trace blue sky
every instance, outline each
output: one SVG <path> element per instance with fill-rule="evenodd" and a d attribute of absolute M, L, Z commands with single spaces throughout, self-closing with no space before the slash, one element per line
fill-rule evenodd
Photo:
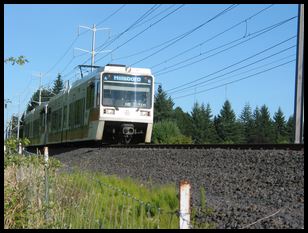
<path fill-rule="evenodd" d="M 210 104 L 213 115 L 217 115 L 226 99 L 230 101 L 233 109 L 238 116 L 247 102 L 253 108 L 266 104 L 272 116 L 280 106 L 287 119 L 294 112 L 294 103 L 296 44 L 297 24 L 298 4 L 271 5 L 265 4 L 252 5 L 208 4 L 177 5 L 129 4 L 125 5 L 117 4 L 66 4 L 62 5 L 36 4 L 5 4 L 4 9 L 4 57 L 24 55 L 30 62 L 23 66 L 4 64 L 4 98 L 13 101 L 4 112 L 4 120 L 13 113 L 17 113 L 19 96 L 21 101 L 20 112 L 24 111 L 31 96 L 39 86 L 38 74 L 48 72 L 42 80 L 43 87 L 51 86 L 58 73 L 62 73 L 64 80 L 75 81 L 79 74 L 73 68 L 82 63 L 90 64 L 90 54 L 79 51 L 73 48 L 91 50 L 92 32 L 81 28 L 79 37 L 77 33 L 79 25 L 91 27 L 96 23 L 98 28 L 111 28 L 111 30 L 96 31 L 96 50 L 113 50 L 113 52 L 97 54 L 95 65 L 103 66 L 108 63 L 114 63 L 151 68 L 156 79 L 174 100 L 175 107 L 179 106 L 185 111 L 190 112 L 195 101 L 206 104 Z M 152 13 L 129 30 L 125 31 L 146 12 Z M 107 39 L 111 40 L 120 34 L 119 38 L 104 48 L 103 44 Z M 179 86 L 192 88 L 176 92 L 172 89 Z M 171 45 L 163 42 L 179 39 Z"/>

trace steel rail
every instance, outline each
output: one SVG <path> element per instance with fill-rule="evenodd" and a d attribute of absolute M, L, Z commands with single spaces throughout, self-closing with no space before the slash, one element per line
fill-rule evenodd
<path fill-rule="evenodd" d="M 259 150 L 295 150 L 297 151 L 304 150 L 304 144 L 130 144 L 124 145 L 121 144 L 117 145 L 102 145 L 102 148 L 130 148 L 159 149 L 212 149 L 237 149 L 244 150 L 242 149 Z"/>

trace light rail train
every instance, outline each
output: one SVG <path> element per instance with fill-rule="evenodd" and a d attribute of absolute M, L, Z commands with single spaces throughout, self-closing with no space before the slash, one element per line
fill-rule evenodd
<path fill-rule="evenodd" d="M 154 79 L 150 69 L 127 67 L 124 65 L 108 64 L 103 67 L 97 67 L 93 72 L 69 85 L 57 95 L 53 97 L 46 103 L 40 105 L 25 115 L 23 125 L 23 136 L 29 138 L 31 142 L 30 146 L 35 146 L 83 141 L 100 141 L 103 143 L 151 143 L 153 120 L 154 90 Z"/>

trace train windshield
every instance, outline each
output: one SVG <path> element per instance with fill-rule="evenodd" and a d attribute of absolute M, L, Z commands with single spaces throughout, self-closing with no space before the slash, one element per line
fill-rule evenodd
<path fill-rule="evenodd" d="M 104 106 L 123 107 L 147 108 L 151 108 L 151 104 L 152 82 L 152 78 L 149 76 L 134 76 L 119 74 L 103 74 L 103 100 L 102 102 Z"/>

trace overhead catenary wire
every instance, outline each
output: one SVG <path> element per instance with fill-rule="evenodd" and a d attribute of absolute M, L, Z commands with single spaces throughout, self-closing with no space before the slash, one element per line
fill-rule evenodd
<path fill-rule="evenodd" d="M 188 31 L 183 34 L 177 39 L 173 41 L 169 44 L 165 46 L 157 51 L 135 62 L 129 65 L 132 66 L 153 56 L 164 50 L 174 44 L 183 39 L 194 32 L 203 27 L 212 21 L 230 11 L 239 5 L 237 4 L 233 4 L 211 18 L 204 22 L 198 26 Z"/>
<path fill-rule="evenodd" d="M 114 49 L 111 51 L 113 52 L 117 50 L 129 42 L 142 34 L 153 26 L 160 22 L 164 19 L 166 18 L 177 11 L 185 5 L 186 4 L 182 4 L 182 5 L 178 7 L 174 10 L 170 12 L 166 15 L 161 18 L 153 23 L 149 26 L 141 31 L 137 34 L 132 37 L 120 45 L 118 46 Z M 98 61 L 104 58 L 109 55 L 106 55 L 101 58 L 96 61 Z"/>
<path fill-rule="evenodd" d="M 201 46 L 206 43 L 218 37 L 231 30 L 252 19 L 260 14 L 273 6 L 274 4 L 269 5 L 271 6 L 266 7 L 250 16 L 243 20 L 238 23 L 237 23 L 230 27 L 204 41 L 193 46 L 171 57 L 170 57 L 163 61 L 150 67 L 152 69 L 163 64 L 167 62 L 169 62 L 174 59 L 196 48 Z"/>
<path fill-rule="evenodd" d="M 156 10 L 157 10 L 157 5 L 154 5 L 134 22 L 128 27 L 123 31 L 112 38 L 111 39 L 110 41 L 107 41 L 101 45 L 97 47 L 97 49 L 99 52 L 103 50 L 109 46 L 125 34 L 134 28 L 137 24 L 141 22 L 149 15 Z M 88 60 L 84 62 L 85 64 Z"/>
<path fill-rule="evenodd" d="M 116 14 L 123 8 L 127 5 L 125 4 L 124 4 L 116 10 L 114 12 L 109 15 L 104 19 L 97 23 L 96 26 L 98 26 L 103 23 L 110 19 L 110 18 Z"/>
<path fill-rule="evenodd" d="M 193 88 L 198 86 L 198 87 L 204 86 L 204 82 L 205 83 L 207 83 L 211 81 L 219 78 L 229 74 L 233 73 L 237 71 L 248 67 L 264 61 L 268 59 L 278 55 L 292 49 L 296 47 L 296 45 L 294 45 L 287 48 L 281 50 L 277 52 L 272 54 L 265 57 L 263 57 L 256 61 L 254 61 L 248 64 L 230 71 L 228 72 L 213 78 L 209 79 L 206 80 L 195 84 L 188 87 L 184 87 L 175 91 L 169 92 L 169 94 L 173 93 L 172 94 L 184 91 L 186 91 Z M 200 86 L 200 84 L 203 84 L 203 85 Z"/>
<path fill-rule="evenodd" d="M 163 75 L 171 72 L 177 70 L 184 68 L 205 60 L 209 58 L 219 54 L 235 47 L 260 36 L 270 31 L 274 30 L 274 29 L 283 25 L 288 22 L 298 17 L 294 16 L 275 24 L 257 31 L 249 34 L 248 36 L 242 37 L 222 45 L 210 50 L 198 54 L 183 60 L 167 67 L 165 67 L 155 72 L 155 71 L 153 72 L 157 75 Z M 229 47 L 218 52 L 210 55 L 206 57 L 178 67 L 175 67 L 181 64 L 189 61 L 193 59 L 201 56 L 206 54 L 210 52 L 221 48 L 233 43 L 241 40 L 246 38 L 248 38 L 247 39 Z M 172 69 L 169 68 L 174 68 Z"/>
<path fill-rule="evenodd" d="M 78 34 L 74 39 L 67 49 L 64 53 L 57 61 L 44 75 L 44 76 L 46 75 L 56 67 L 64 57 L 65 57 L 76 42 L 79 37 L 79 36 L 83 35 L 88 31 L 83 31 L 83 32 Z M 108 16 L 96 24 L 97 26 L 103 23 L 112 17 L 120 11 L 126 4 L 124 4 Z M 64 73 L 64 72 L 67 68 L 77 56 L 73 56 L 69 61 L 64 67 L 60 73 Z M 44 85 L 44 86 L 48 86 L 53 81 L 51 81 Z"/>
<path fill-rule="evenodd" d="M 203 93 L 210 90 L 216 89 L 220 87 L 221 87 L 234 83 L 250 78 L 258 75 L 269 71 L 280 67 L 288 64 L 297 60 L 295 59 L 288 61 L 278 65 L 262 71 L 256 73 L 251 75 L 246 76 L 242 78 L 237 79 L 214 87 L 199 91 L 185 95 L 173 97 L 173 99 L 177 99 L 187 97 L 189 96 L 198 94 Z"/>
<path fill-rule="evenodd" d="M 198 88 L 206 86 L 219 82 L 223 81 L 227 79 L 231 79 L 230 78 L 238 76 L 243 74 L 248 73 L 255 70 L 268 66 L 281 61 L 286 59 L 287 58 L 293 57 L 297 54 L 293 54 L 286 56 L 278 59 L 274 61 L 267 63 L 263 65 L 258 66 L 248 70 L 244 71 L 240 73 L 235 74 L 231 76 L 226 77 L 222 79 L 216 80 L 214 80 L 216 81 L 210 80 L 214 82 L 205 82 L 207 83 L 199 86 L 198 87 Z M 221 76 L 221 77 L 225 75 L 226 74 L 222 75 Z M 219 76 L 218 78 L 220 78 Z"/>
<path fill-rule="evenodd" d="M 169 92 L 181 88 L 183 88 L 183 84 L 185 86 L 199 81 L 205 78 L 215 74 L 232 67 L 250 59 L 268 51 L 274 48 L 291 40 L 297 37 L 296 35 L 294 36 L 293 36 L 280 42 L 273 45 L 261 51 L 246 58 L 232 64 L 223 68 L 208 75 L 204 76 L 201 77 L 192 81 L 185 83 L 173 88 L 166 90 L 166 92 Z"/>

